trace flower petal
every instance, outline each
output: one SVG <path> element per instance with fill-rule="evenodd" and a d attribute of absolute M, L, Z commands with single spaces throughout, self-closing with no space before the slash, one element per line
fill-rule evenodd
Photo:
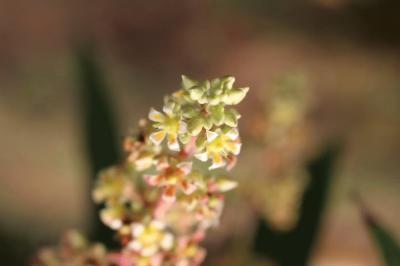
<path fill-rule="evenodd" d="M 198 153 L 194 155 L 198 160 L 205 162 L 208 160 L 208 155 L 207 151 L 206 151 L 202 153 Z"/>
<path fill-rule="evenodd" d="M 145 170 L 151 167 L 154 161 L 152 156 L 147 156 L 145 157 L 138 158 L 136 161 L 135 159 L 134 163 L 136 168 L 136 170 L 141 171 Z"/>
<path fill-rule="evenodd" d="M 173 103 L 169 102 L 167 103 L 163 106 L 163 112 L 166 114 L 170 117 L 172 117 L 174 115 L 173 112 Z"/>
<path fill-rule="evenodd" d="M 153 220 L 152 222 L 151 220 L 150 226 L 151 226 L 158 229 L 159 230 L 164 230 L 165 228 L 165 224 L 162 222 L 158 220 Z"/>
<path fill-rule="evenodd" d="M 159 172 L 164 170 L 170 166 L 170 165 L 167 159 L 165 158 L 160 158 L 157 163 L 156 166 L 157 171 Z"/>
<path fill-rule="evenodd" d="M 162 131 L 159 131 L 152 133 L 149 137 L 152 142 L 156 145 L 160 145 L 161 143 L 164 139 L 166 135 L 166 132 L 164 130 L 160 130 Z"/>
<path fill-rule="evenodd" d="M 181 186 L 183 191 L 186 195 L 190 195 L 191 194 L 197 189 L 196 185 L 191 182 L 186 181 L 188 180 L 184 180 L 181 182 Z"/>
<path fill-rule="evenodd" d="M 128 244 L 128 248 L 133 250 L 136 251 L 140 251 L 142 247 L 141 243 L 137 240 L 132 240 L 134 241 L 130 241 Z"/>
<path fill-rule="evenodd" d="M 172 248 L 173 244 L 173 235 L 170 233 L 166 233 L 160 243 L 161 248 L 165 250 L 168 250 Z"/>
<path fill-rule="evenodd" d="M 238 155 L 240 153 L 241 147 L 242 144 L 239 142 L 230 142 L 232 143 L 227 143 L 226 148 L 228 151 L 235 155 Z"/>
<path fill-rule="evenodd" d="M 187 124 L 185 122 L 181 121 L 180 120 L 178 132 L 179 134 L 183 134 L 187 132 Z"/>
<path fill-rule="evenodd" d="M 207 141 L 210 142 L 214 140 L 214 139 L 218 137 L 218 133 L 207 130 L 206 135 L 207 137 Z"/>
<path fill-rule="evenodd" d="M 140 223 L 134 223 L 131 225 L 132 229 L 132 234 L 134 237 L 138 237 L 144 230 L 144 226 Z"/>
<path fill-rule="evenodd" d="M 109 225 L 111 229 L 115 230 L 119 229 L 122 225 L 122 221 L 118 219 L 114 219 L 116 220 L 112 220 Z"/>
<path fill-rule="evenodd" d="M 122 225 L 123 208 L 122 207 L 118 205 L 119 206 L 110 207 L 102 209 L 100 213 L 100 217 L 103 223 L 104 223 L 111 228 L 115 230 L 119 229 Z"/>
<path fill-rule="evenodd" d="M 213 153 L 211 158 L 213 163 L 212 164 L 209 168 L 209 170 L 210 170 L 222 167 L 226 164 L 224 160 L 223 159 L 222 155 L 218 153 Z"/>
<path fill-rule="evenodd" d="M 189 174 L 191 172 L 193 163 L 191 162 L 182 162 L 176 165 L 180 170 L 182 170 L 185 176 Z"/>
<path fill-rule="evenodd" d="M 191 199 L 184 201 L 183 202 L 184 205 L 188 211 L 193 211 L 196 206 L 197 206 L 198 202 L 199 202 L 197 198 L 192 197 Z"/>
<path fill-rule="evenodd" d="M 144 249 L 143 247 L 140 253 L 142 253 L 140 254 L 146 257 L 149 257 L 155 254 L 158 250 L 158 246 L 155 244 L 153 245 L 144 247 Z"/>
<path fill-rule="evenodd" d="M 148 184 L 151 186 L 155 186 L 159 184 L 160 184 L 161 179 L 162 181 L 162 176 L 158 175 L 144 175 L 143 178 L 146 182 Z"/>
<path fill-rule="evenodd" d="M 237 161 L 237 157 L 236 156 L 228 155 L 226 159 L 227 163 L 227 167 L 225 168 L 229 171 L 232 170 L 234 166 L 235 166 Z"/>
<path fill-rule="evenodd" d="M 239 137 L 239 133 L 237 129 L 238 128 L 232 128 L 232 129 L 228 131 L 225 135 L 231 139 L 231 140 L 235 140 Z"/>
<path fill-rule="evenodd" d="M 162 113 L 158 111 L 153 108 L 151 108 L 150 111 L 149 116 L 148 116 L 151 121 L 158 122 L 163 122 L 165 118 L 165 117 Z"/>
<path fill-rule="evenodd" d="M 175 151 L 180 151 L 180 148 L 179 143 L 177 137 L 177 135 L 175 134 L 168 134 L 168 143 L 167 143 L 170 150 Z"/>
<path fill-rule="evenodd" d="M 165 186 L 162 192 L 162 197 L 164 201 L 169 202 L 174 202 L 176 198 L 176 187 L 175 185 Z"/>

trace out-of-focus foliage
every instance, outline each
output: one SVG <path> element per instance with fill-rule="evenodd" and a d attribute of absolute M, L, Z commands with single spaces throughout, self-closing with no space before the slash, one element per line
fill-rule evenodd
<path fill-rule="evenodd" d="M 261 218 L 255 233 L 254 250 L 258 253 L 273 259 L 279 265 L 284 266 L 307 265 L 308 260 L 315 240 L 317 235 L 327 198 L 329 186 L 333 173 L 333 169 L 334 163 L 338 154 L 338 147 L 332 146 L 324 151 L 314 160 L 309 163 L 307 169 L 310 176 L 310 180 L 301 202 L 298 224 L 291 230 L 286 232 L 276 231 L 266 220 Z"/>
<path fill-rule="evenodd" d="M 92 46 L 88 45 L 84 45 L 77 51 L 76 58 L 76 67 L 80 85 L 82 109 L 83 110 L 84 142 L 86 146 L 87 154 L 92 177 L 88 182 L 88 192 L 92 188 L 94 179 L 100 170 L 117 162 L 118 158 L 117 131 L 111 105 L 107 95 L 108 87 L 100 67 L 96 62 L 95 53 Z M 103 243 L 108 246 L 113 245 L 112 236 L 112 231 L 105 226 L 98 218 L 98 212 L 100 209 L 97 204 L 93 209 L 91 221 L 91 234 L 95 240 Z"/>
<path fill-rule="evenodd" d="M 392 233 L 383 226 L 368 212 L 365 207 L 362 209 L 363 213 L 363 218 L 366 225 L 372 236 L 386 266 L 400 266 L 400 246 L 394 238 Z"/>
<path fill-rule="evenodd" d="M 0 255 L 1 261 L 0 259 L 1 264 L 8 265 L 23 265 L 27 264 L 29 257 L 36 248 L 30 239 L 21 235 L 22 236 L 11 235 L 8 232 L 0 231 Z"/>
<path fill-rule="evenodd" d="M 263 145 L 258 145 L 257 149 L 261 148 L 260 155 L 262 159 L 262 169 L 257 168 L 258 172 L 252 173 L 256 177 L 243 183 L 243 190 L 250 201 L 270 224 L 278 230 L 288 230 L 296 224 L 298 217 L 298 210 L 301 196 L 307 184 L 309 177 L 308 173 L 305 169 L 309 151 L 316 144 L 311 141 L 313 135 L 307 120 L 307 116 L 311 108 L 310 90 L 304 76 L 300 73 L 290 73 L 276 80 L 266 91 L 262 96 L 264 108 L 264 112 L 258 124 L 260 132 L 257 140 Z"/>

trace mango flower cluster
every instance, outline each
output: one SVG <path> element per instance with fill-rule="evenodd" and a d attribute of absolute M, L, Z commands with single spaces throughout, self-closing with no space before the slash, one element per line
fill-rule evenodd
<path fill-rule="evenodd" d="M 233 86 L 234 78 L 229 76 L 199 82 L 182 75 L 182 84 L 181 89 L 164 98 L 164 104 L 161 110 L 151 108 L 148 118 L 139 121 L 139 134 L 134 137 L 127 137 L 124 142 L 124 148 L 127 154 L 125 163 L 105 170 L 100 175 L 93 195 L 96 202 L 103 203 L 105 207 L 101 212 L 102 221 L 117 232 L 125 251 L 129 251 L 133 265 L 160 265 L 194 266 L 201 263 L 205 255 L 205 250 L 198 245 L 204 237 L 207 229 L 218 224 L 224 202 L 224 193 L 236 187 L 237 183 L 220 175 L 211 174 L 210 170 L 221 168 L 233 168 L 241 148 L 241 143 L 237 127 L 240 114 L 232 107 L 241 102 L 248 92 L 248 88 L 237 88 Z M 204 171 L 205 165 L 210 171 Z"/>
<path fill-rule="evenodd" d="M 231 170 L 242 147 L 237 126 L 240 114 L 232 107 L 241 102 L 248 92 L 248 88 L 237 88 L 233 86 L 235 79 L 229 76 L 199 82 L 182 75 L 182 84 L 181 89 L 165 97 L 162 109 L 151 108 L 147 119 L 140 120 L 138 134 L 124 138 L 123 145 L 126 155 L 123 161 L 100 172 L 92 195 L 95 202 L 104 205 L 100 212 L 100 217 L 103 223 L 116 232 L 116 236 L 122 247 L 121 252 L 99 252 L 95 265 L 99 265 L 150 266 L 199 266 L 207 253 L 200 244 L 209 228 L 218 225 L 224 204 L 224 193 L 236 187 L 238 183 L 227 178 L 214 168 Z M 83 249 L 81 257 L 86 258 L 88 251 Z M 51 265 L 45 263 L 37 265 Z M 65 265 L 61 263 L 53 265 Z"/>

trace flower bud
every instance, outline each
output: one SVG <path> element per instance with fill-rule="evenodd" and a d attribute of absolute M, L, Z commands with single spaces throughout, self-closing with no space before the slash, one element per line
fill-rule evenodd
<path fill-rule="evenodd" d="M 203 124 L 204 122 L 203 126 L 206 130 L 210 130 L 212 128 L 213 124 L 213 122 L 211 116 L 207 116 L 209 117 L 204 118 Z"/>
<path fill-rule="evenodd" d="M 240 117 L 240 114 L 234 109 L 227 109 L 229 110 L 225 110 L 224 119 L 224 123 L 229 126 L 231 127 L 235 127 L 237 126 L 237 122 Z"/>
<path fill-rule="evenodd" d="M 190 98 L 194 101 L 199 101 L 202 97 L 204 93 L 204 92 L 203 88 L 198 86 L 195 86 L 190 89 L 189 88 L 189 92 Z"/>
<path fill-rule="evenodd" d="M 235 78 L 232 76 L 226 76 L 222 78 L 221 79 L 221 83 L 223 83 L 223 85 L 224 89 L 228 90 L 232 89 L 233 85 L 235 81 Z"/>
<path fill-rule="evenodd" d="M 233 89 L 227 92 L 226 96 L 224 100 L 225 100 L 224 102 L 229 105 L 235 105 L 239 103 L 243 100 L 247 93 L 249 89 L 248 87 L 244 87 L 246 88 L 241 88 Z"/>
<path fill-rule="evenodd" d="M 200 117 L 196 117 L 198 118 L 194 118 L 189 121 L 187 127 L 188 132 L 193 136 L 197 136 L 199 134 L 203 127 L 203 122 L 204 120 Z"/>
<path fill-rule="evenodd" d="M 190 134 L 186 133 L 181 134 L 179 135 L 179 139 L 183 144 L 187 144 L 190 140 L 191 137 Z"/>
<path fill-rule="evenodd" d="M 218 105 L 216 106 L 212 106 L 209 108 L 210 116 L 212 121 L 215 125 L 220 126 L 224 121 L 224 106 L 222 105 Z"/>
<path fill-rule="evenodd" d="M 183 117 L 188 118 L 192 118 L 199 114 L 198 110 L 197 110 L 191 105 L 187 105 L 183 107 L 182 108 L 182 113 Z"/>
<path fill-rule="evenodd" d="M 207 139 L 205 134 L 203 133 L 199 135 L 196 140 L 196 143 L 195 143 L 198 150 L 203 150 L 207 142 Z"/>
<path fill-rule="evenodd" d="M 188 77 L 184 75 L 181 76 L 182 84 L 182 88 L 186 90 L 189 89 L 198 84 L 198 82 L 194 80 L 193 80 Z"/>

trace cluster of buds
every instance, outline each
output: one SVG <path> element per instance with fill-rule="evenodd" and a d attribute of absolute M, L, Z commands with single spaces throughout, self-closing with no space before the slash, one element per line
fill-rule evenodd
<path fill-rule="evenodd" d="M 153 122 L 153 126 L 156 130 L 148 137 L 155 145 L 159 145 L 167 138 L 167 147 L 172 151 L 180 151 L 182 146 L 194 141 L 195 157 L 202 161 L 206 161 L 211 160 L 212 163 L 209 170 L 226 166 L 232 167 L 235 156 L 239 154 L 241 146 L 237 129 L 237 124 L 240 114 L 230 106 L 240 103 L 246 95 L 249 88 L 234 88 L 233 84 L 235 80 L 233 77 L 229 76 L 201 82 L 193 80 L 185 76 L 182 76 L 182 89 L 165 98 L 165 102 L 162 113 L 152 108 L 149 115 L 149 119 Z"/>
<path fill-rule="evenodd" d="M 231 169 L 234 165 L 241 148 L 241 143 L 237 127 L 240 114 L 231 107 L 242 101 L 249 88 L 233 88 L 234 78 L 229 76 L 199 82 L 182 75 L 182 84 L 181 89 L 166 97 L 161 111 L 151 108 L 147 119 L 140 120 L 138 134 L 124 138 L 123 145 L 126 155 L 123 161 L 118 165 L 112 166 L 100 172 L 93 193 L 94 201 L 104 206 L 100 213 L 100 217 L 104 224 L 116 231 L 116 235 L 122 247 L 121 251 L 115 253 L 109 252 L 98 260 L 95 265 L 112 265 L 137 266 L 194 266 L 202 264 L 206 251 L 199 245 L 209 228 L 218 225 L 224 202 L 224 193 L 236 187 L 237 183 L 221 175 L 221 171 L 214 173 L 214 169 Z M 87 265 L 78 263 L 72 265 Z M 45 263 L 38 265 L 50 265 Z"/>

